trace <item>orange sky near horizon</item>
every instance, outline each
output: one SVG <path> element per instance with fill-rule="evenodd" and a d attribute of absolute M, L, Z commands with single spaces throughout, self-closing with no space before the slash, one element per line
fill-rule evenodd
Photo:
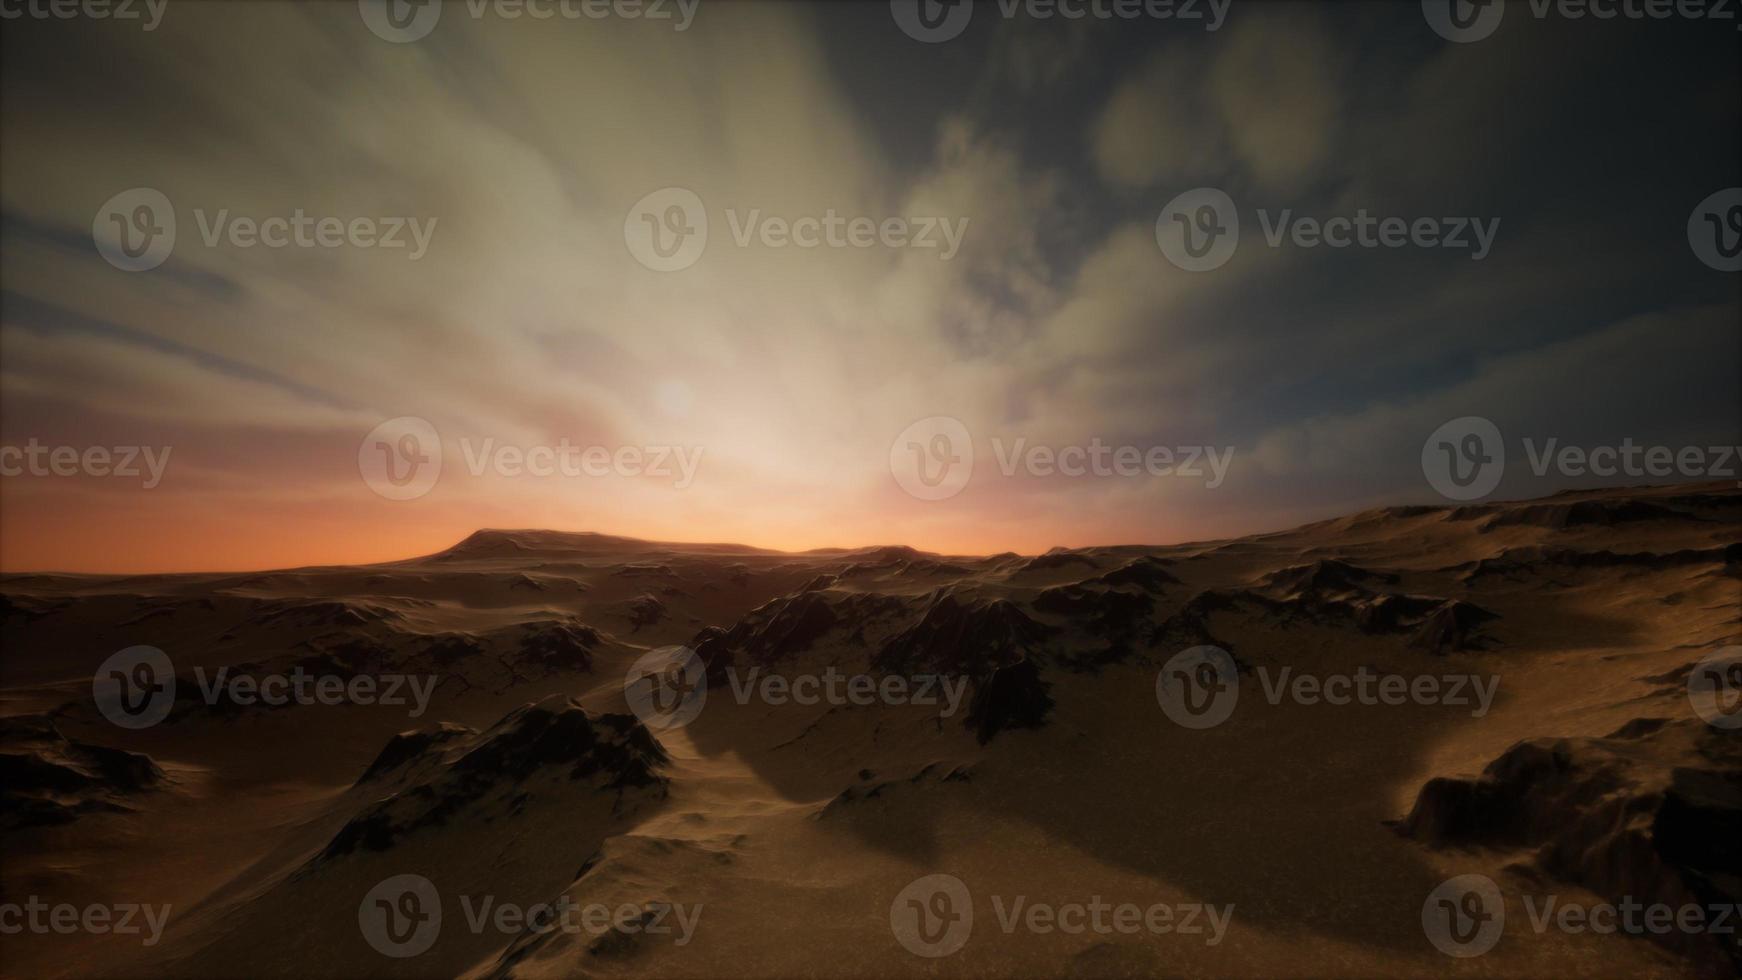
<path fill-rule="evenodd" d="M 926 511 L 809 529 L 797 520 L 784 526 L 758 526 L 753 517 L 702 522 L 589 519 L 584 515 L 527 514 L 523 520 L 510 511 L 491 510 L 481 522 L 462 506 L 363 501 L 352 507 L 296 506 L 275 518 L 252 511 L 223 511 L 166 497 L 144 503 L 115 502 L 96 508 L 47 494 L 22 507 L 15 486 L 0 487 L 0 573 L 128 574 L 257 571 L 321 565 L 367 564 L 408 559 L 444 550 L 482 527 L 592 532 L 679 543 L 731 543 L 778 551 L 901 545 L 949 555 L 984 555 L 1010 551 L 1034 555 L 1055 546 L 1077 547 L 1119 544 L 1165 544 L 1221 538 L 1243 533 L 1231 522 L 1167 529 L 1160 524 L 1123 535 L 1090 519 L 1073 528 L 1016 521 L 1006 524 L 938 521 Z"/>

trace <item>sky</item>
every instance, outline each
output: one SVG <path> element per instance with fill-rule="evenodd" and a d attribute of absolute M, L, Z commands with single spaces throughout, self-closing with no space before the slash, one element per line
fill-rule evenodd
<path fill-rule="evenodd" d="M 1737 22 L 1575 18 L 1515 2 L 1486 37 L 1447 39 L 1417 3 L 1269 3 L 1134 7 L 982 3 L 960 21 L 903 18 L 903 2 L 731 2 L 595 5 L 454 0 L 434 13 L 397 2 L 132 4 L 140 19 L 61 17 L 6 0 L 0 117 L 0 570 L 120 572 L 248 569 L 387 560 L 438 551 L 482 527 L 547 528 L 794 549 L 900 544 L 957 554 L 1202 540 L 1273 530 L 1374 506 L 1455 501 L 1428 457 L 1465 452 L 1469 417 L 1490 422 L 1507 457 L 1480 499 L 1535 497 L 1574 487 L 1700 477 L 1536 465 L 1545 446 L 1701 448 L 1711 477 L 1742 428 L 1739 277 L 1721 252 L 1742 233 Z M 1324 238 L 1338 219 L 1369 221 L 1369 241 Z"/>

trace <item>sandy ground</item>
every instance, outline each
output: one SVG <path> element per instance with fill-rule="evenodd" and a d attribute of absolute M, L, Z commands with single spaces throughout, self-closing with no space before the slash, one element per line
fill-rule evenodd
<path fill-rule="evenodd" d="M 3 903 L 169 907 L 162 937 L 27 929 L 2 937 L 4 976 L 470 976 L 871 977 L 908 976 L 1723 976 L 1742 963 L 1734 935 L 1636 936 L 1532 927 L 1533 902 L 1738 902 L 1742 789 L 1736 733 L 1699 715 L 1687 684 L 1702 657 L 1742 641 L 1742 490 L 1707 485 L 1569 494 L 1535 502 L 1379 511 L 1234 542 L 952 558 L 896 548 L 792 554 L 542 532 L 482 532 L 440 555 L 378 566 L 232 575 L 117 577 L 10 575 L 0 579 L 0 711 L 6 719 Z M 244 705 L 203 699 L 198 679 L 241 676 L 423 677 L 434 685 L 428 703 Z M 178 678 L 175 705 L 162 723 L 130 730 L 110 722 L 93 698 L 93 674 L 118 651 L 141 644 L 164 651 Z M 752 669 L 787 682 L 835 674 L 959 683 L 960 703 L 799 704 L 733 693 Z M 1501 891 L 1505 924 L 1481 955 L 1449 957 L 1432 943 L 1422 909 L 1442 881 L 1483 874 Z M 700 714 L 677 728 L 640 725 L 624 684 L 640 657 L 678 644 L 709 674 Z M 1164 710 L 1156 680 L 1185 650 L 1224 649 L 1237 671 L 1238 700 L 1219 725 L 1186 728 Z M 415 955 L 388 955 L 366 920 L 390 924 L 374 903 L 379 883 L 408 874 L 428 879 L 442 913 L 438 931 Z M 1367 705 L 1268 695 L 1275 684 L 1357 675 L 1439 683 L 1439 697 Z M 941 950 L 906 903 L 910 883 L 936 874 L 961 881 L 973 921 Z M 603 929 L 544 930 L 475 913 L 558 902 L 632 911 L 657 920 Z M 1170 928 L 1050 929 L 1054 908 L 1165 905 Z M 1018 900 L 1043 918 L 1005 921 Z"/>

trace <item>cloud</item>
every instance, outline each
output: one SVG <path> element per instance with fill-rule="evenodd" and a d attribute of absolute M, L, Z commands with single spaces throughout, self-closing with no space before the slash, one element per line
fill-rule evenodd
<path fill-rule="evenodd" d="M 1552 438 L 1564 444 L 1618 444 L 1623 440 L 1671 446 L 1732 444 L 1736 438 L 1735 421 L 1742 409 L 1733 367 L 1742 357 L 1742 338 L 1736 336 L 1733 307 L 1706 307 L 1632 317 L 1572 339 L 1482 361 L 1466 378 L 1411 398 L 1379 402 L 1356 412 L 1315 418 L 1269 431 L 1258 442 L 1251 459 L 1270 477 L 1281 479 L 1331 474 L 1389 491 L 1406 490 L 1415 479 L 1408 463 L 1419 458 L 1423 441 L 1444 422 L 1470 415 L 1491 419 L 1500 428 L 1512 453 L 1527 436 L 1539 445 Z M 1524 466 L 1510 466 L 1502 492 L 1539 496 L 1561 488 L 1534 480 Z"/>
<path fill-rule="evenodd" d="M 1680 304 L 1735 310 L 1677 237 L 1693 200 L 1681 170 L 1736 143 L 1723 129 L 1664 122 L 1653 146 L 1617 145 L 1605 105 L 1690 91 L 1703 62 L 1659 51 L 1656 72 L 1606 81 L 1612 41 L 1580 41 L 1564 52 L 1496 39 L 1493 84 L 1475 53 L 1418 45 L 1419 11 L 1264 4 L 1211 37 L 1148 23 L 1103 30 L 1004 22 L 977 83 L 888 28 L 845 60 L 823 32 L 828 10 L 774 2 L 707 5 L 682 35 L 649 21 L 476 18 L 454 3 L 427 40 L 394 46 L 371 35 L 350 3 L 179 6 L 152 35 L 19 24 L 4 35 L 5 307 L 0 320 L 0 424 L 6 439 L 173 441 L 177 470 L 128 520 L 198 528 L 201 514 L 292 506 L 325 536 L 282 536 L 246 564 L 355 557 L 355 542 L 455 539 L 480 524 L 538 525 L 798 546 L 897 540 L 967 551 L 1230 533 L 1300 519 L 1412 486 L 1414 429 L 1466 401 L 1513 405 L 1506 386 L 1592 401 L 1578 382 L 1636 360 L 1662 376 L 1734 349 L 1707 327 L 1671 326 L 1657 348 L 1634 326 L 1613 357 L 1600 354 L 1617 321 Z M 990 474 L 990 437 L 1050 444 L 1233 445 L 1264 460 L 1211 494 L 1176 483 L 988 479 L 941 506 L 905 498 L 888 472 L 890 441 L 913 420 L 949 414 L 969 425 Z M 452 443 L 704 446 L 697 484 L 681 492 L 642 481 L 473 478 L 459 467 L 411 506 L 377 499 L 356 475 L 357 444 L 380 419 L 423 416 Z M 1494 256 L 1480 265 L 1435 254 L 1269 248 L 1250 211 L 1266 205 L 1322 217 L 1365 206 L 1413 215 L 1495 214 L 1505 222 Z M 293 214 L 436 220 L 427 256 L 366 249 L 247 249 L 201 241 L 202 220 Z M 752 216 L 786 219 L 836 215 L 965 222 L 960 251 L 777 247 L 734 241 L 734 226 Z M 1154 243 L 1155 211 L 1185 183 L 1226 185 L 1251 222 L 1234 261 L 1210 274 L 1170 266 Z M 156 186 L 176 204 L 181 234 L 169 263 L 142 275 L 111 269 L 87 246 L 92 215 L 117 190 Z M 709 210 L 710 239 L 700 262 L 676 274 L 643 268 L 622 240 L 631 205 L 668 185 L 693 190 Z M 1692 433 L 1736 386 L 1720 377 L 1589 406 L 1601 427 Z M 1527 97 L 1553 138 L 1538 146 L 1510 104 L 1559 66 L 1567 76 Z M 1519 423 L 1561 417 L 1532 399 L 1517 404 Z M 8 507 L 4 539 L 40 510 Z M 41 485 L 10 483 L 8 504 L 41 492 Z M 1700 120 L 1734 104 L 1700 101 Z M 1493 120 L 1507 145 L 1482 142 Z"/>
<path fill-rule="evenodd" d="M 1279 193 L 1297 192 L 1325 169 L 1344 117 L 1344 57 L 1313 10 L 1302 5 L 1274 5 L 1238 19 L 1222 38 L 1174 42 L 1155 54 L 1115 90 L 1091 129 L 1091 145 L 1100 175 L 1116 187 L 1138 189 L 1190 180 L 1238 178 L 1242 185 Z"/>

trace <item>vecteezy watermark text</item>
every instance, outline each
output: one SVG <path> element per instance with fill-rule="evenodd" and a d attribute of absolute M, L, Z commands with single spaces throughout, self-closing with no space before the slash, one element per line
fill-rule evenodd
<path fill-rule="evenodd" d="M 1291 209 L 1257 211 L 1266 244 L 1271 248 L 1332 249 L 1434 249 L 1466 253 L 1472 261 L 1481 261 L 1490 255 L 1500 228 L 1501 218 L 1376 216 L 1363 207 L 1351 214 L 1325 217 L 1299 216 Z M 1202 187 L 1180 194 L 1164 205 L 1155 222 L 1155 237 L 1160 250 L 1171 264 L 1186 271 L 1203 272 L 1219 268 L 1232 258 L 1241 241 L 1241 215 L 1230 195 L 1216 187 Z"/>
<path fill-rule="evenodd" d="M 1572 21 L 1630 21 L 1707 20 L 1719 23 L 1736 23 L 1737 19 L 1737 0 L 1530 0 L 1510 5 L 1504 0 L 1422 0 L 1423 17 L 1436 34 L 1454 43 L 1474 43 L 1488 38 L 1498 30 L 1509 9 L 1524 8 L 1537 20 L 1556 18 Z"/>
<path fill-rule="evenodd" d="M 434 217 L 314 216 L 297 207 L 290 215 L 234 216 L 227 207 L 212 212 L 196 207 L 194 215 L 202 244 L 211 249 L 223 244 L 236 249 L 269 248 L 331 249 L 343 247 L 394 251 L 409 249 L 408 260 L 419 261 L 427 252 L 439 219 Z M 91 226 L 96 251 L 114 267 L 131 272 L 149 271 L 165 262 L 176 247 L 178 226 L 176 209 L 165 194 L 153 188 L 141 187 L 117 193 L 99 208 Z"/>
<path fill-rule="evenodd" d="M 194 667 L 195 679 L 204 701 L 211 706 L 226 701 L 242 706 L 262 705 L 280 707 L 292 704 L 337 706 L 343 704 L 402 706 L 410 704 L 409 717 L 420 717 L 427 709 L 431 695 L 440 681 L 440 676 L 388 673 L 345 676 L 330 674 L 311 674 L 296 666 L 287 674 L 230 674 L 230 667 L 220 667 L 209 676 L 203 667 Z"/>
<path fill-rule="evenodd" d="M 779 706 L 789 703 L 805 706 L 824 704 L 835 706 L 906 705 L 939 706 L 939 717 L 948 718 L 956 715 L 964 699 L 969 679 L 936 674 L 874 676 L 841 672 L 830 666 L 820 674 L 801 673 L 796 675 L 764 674 L 758 666 L 741 675 L 735 667 L 727 669 L 726 676 L 735 702 L 744 706 L 754 698 L 772 706 Z"/>
<path fill-rule="evenodd" d="M 491 475 L 508 478 L 595 478 L 614 477 L 672 480 L 673 489 L 686 490 L 696 478 L 705 447 L 657 445 L 633 446 L 576 445 L 565 437 L 552 444 L 522 445 L 499 443 L 493 436 L 477 440 L 461 436 L 458 447 L 467 473 L 475 479 Z M 447 455 L 441 435 L 429 421 L 417 417 L 405 416 L 385 421 L 366 434 L 358 448 L 358 470 L 366 486 L 383 498 L 399 501 L 421 498 L 432 490 L 440 478 Z"/>
<path fill-rule="evenodd" d="M 941 718 L 955 717 L 965 700 L 969 678 L 939 674 L 887 675 L 841 672 L 831 665 L 819 673 L 775 674 L 755 665 L 742 673 L 734 664 L 723 671 L 732 699 L 741 706 L 757 701 L 774 707 L 819 705 L 868 707 L 875 705 L 936 707 Z M 625 674 L 624 696 L 633 713 L 647 726 L 662 731 L 694 722 L 705 705 L 710 686 L 706 668 L 697 652 L 685 646 L 664 646 L 638 657 Z"/>
<path fill-rule="evenodd" d="M 1574 445 L 1551 436 L 1540 440 L 1527 436 L 1521 440 L 1530 472 L 1539 479 L 1554 474 L 1565 477 L 1625 477 L 1633 479 L 1681 477 L 1691 479 L 1736 479 L 1742 475 L 1742 446 L 1678 446 L 1641 444 L 1629 437 L 1615 444 Z M 1448 500 L 1469 501 L 1486 497 L 1497 488 L 1507 468 L 1507 449 L 1498 425 L 1480 416 L 1466 416 L 1446 422 L 1429 435 L 1422 448 L 1421 465 L 1429 484 Z"/>
<path fill-rule="evenodd" d="M 685 946 L 692 940 L 699 925 L 704 905 L 660 902 L 611 905 L 600 903 L 580 904 L 564 895 L 548 903 L 523 904 L 499 900 L 495 895 L 458 895 L 464 928 L 476 935 L 493 932 L 508 936 L 562 934 L 600 936 L 611 933 L 660 937 L 672 936 L 672 946 Z M 428 951 L 439 938 L 444 924 L 443 904 L 440 892 L 429 878 L 415 874 L 400 874 L 380 881 L 366 893 L 358 907 L 358 926 L 366 942 L 380 954 L 393 958 L 411 958 Z"/>
<path fill-rule="evenodd" d="M 833 209 L 793 217 L 770 214 L 759 208 L 728 208 L 725 215 L 731 239 L 740 249 L 755 246 L 773 249 L 909 249 L 936 252 L 943 262 L 955 258 L 970 227 L 969 217 L 844 215 Z M 710 219 L 700 196 L 685 188 L 669 187 L 650 193 L 634 204 L 624 222 L 624 240 L 632 256 L 645 267 L 660 272 L 673 272 L 688 268 L 700 260 L 709 242 Z"/>
<path fill-rule="evenodd" d="M 362 705 L 410 706 L 409 717 L 423 716 L 440 676 L 393 673 L 342 675 L 309 673 L 299 666 L 286 673 L 233 673 L 227 665 L 209 673 L 203 665 L 194 667 L 194 679 L 202 701 L 209 706 L 228 703 L 244 707 L 259 705 L 270 707 L 353 704 Z M 169 716 L 176 700 L 178 683 L 172 660 L 159 648 L 142 645 L 122 649 L 105 660 L 95 671 L 92 683 L 93 701 L 106 719 L 124 729 L 142 729 L 156 725 Z"/>
<path fill-rule="evenodd" d="M 1303 706 L 1376 706 L 1433 705 L 1470 708 L 1471 718 L 1484 718 L 1490 711 L 1500 684 L 1499 676 L 1468 674 L 1418 675 L 1384 674 L 1362 666 L 1351 674 L 1312 674 L 1285 667 L 1275 671 L 1262 665 L 1256 670 L 1264 699 L 1274 707 L 1286 701 Z M 1206 645 L 1188 649 L 1170 658 L 1156 674 L 1156 697 L 1165 715 L 1184 728 L 1200 730 L 1218 726 L 1232 717 L 1242 689 L 1240 673 L 1232 655 L 1218 647 Z"/>
<path fill-rule="evenodd" d="M 1149 934 L 1187 937 L 1211 947 L 1221 944 L 1236 911 L 1233 904 L 1177 903 L 1110 901 L 1099 894 L 1056 902 L 1034 899 L 1029 896 L 993 894 L 990 901 L 998 929 L 1007 936 L 1022 930 L 1030 933 L 1104 936 Z M 975 919 L 974 900 L 965 882 L 951 874 L 933 874 L 916 879 L 898 892 L 889 909 L 891 929 L 898 943 L 911 954 L 927 958 L 939 958 L 957 953 L 970 939 Z"/>
<path fill-rule="evenodd" d="M 1205 489 L 1218 489 L 1226 478 L 1235 454 L 1234 447 L 1113 445 L 1096 436 L 1084 444 L 1056 445 L 1030 444 L 1026 436 L 1008 440 L 994 435 L 990 441 L 998 470 L 1005 479 L 1022 474 L 1042 478 L 1128 478 L 1157 477 L 1204 481 Z M 890 470 L 898 485 L 910 495 L 920 500 L 937 501 L 958 495 L 968 484 L 974 471 L 974 439 L 964 423 L 948 416 L 934 416 L 914 422 L 897 435 L 890 448 Z"/>
<path fill-rule="evenodd" d="M 1665 936 L 1677 933 L 1735 936 L 1742 916 L 1737 903 L 1681 904 L 1642 901 L 1632 896 L 1623 896 L 1619 901 L 1590 903 L 1565 901 L 1557 894 L 1540 895 L 1526 894 L 1521 897 L 1531 931 L 1540 936 L 1553 929 L 1565 933 L 1625 934 L 1636 936 Z M 1495 880 L 1480 874 L 1465 874 L 1446 880 L 1430 892 L 1421 909 L 1423 932 L 1438 951 L 1455 958 L 1471 958 L 1490 952 L 1501 940 L 1507 916 L 1505 897 Z"/>
<path fill-rule="evenodd" d="M 125 903 L 78 905 L 67 903 L 51 904 L 32 894 L 23 902 L 0 903 L 0 934 L 15 935 L 22 933 L 71 935 L 80 933 L 103 935 L 139 935 L 142 947 L 157 946 L 172 908 L 169 904 Z"/>
<path fill-rule="evenodd" d="M 502 476 L 564 477 L 643 476 L 663 478 L 675 476 L 674 489 L 684 489 L 692 484 L 703 453 L 703 447 L 665 446 L 577 446 L 562 438 L 556 445 L 498 445 L 493 438 L 486 438 L 475 444 L 470 438 L 462 437 L 460 445 L 468 473 L 475 478 L 490 472 Z"/>
<path fill-rule="evenodd" d="M 967 27 L 977 9 L 994 9 L 1001 18 L 1008 20 L 1024 17 L 1039 21 L 1126 20 L 1170 20 L 1189 25 L 1201 25 L 1204 31 L 1214 33 L 1224 22 L 1233 0 L 997 0 L 996 4 L 976 4 L 971 0 L 889 0 L 892 17 L 904 34 L 922 43 L 941 43 L 959 36 Z"/>
<path fill-rule="evenodd" d="M 162 23 L 169 0 L 0 0 L 0 20 L 72 20 L 76 19 L 109 20 L 120 22 L 140 22 L 143 32 L 152 32 Z"/>
<path fill-rule="evenodd" d="M 1166 447 L 1110 446 L 1096 437 L 1086 445 L 1048 446 L 1042 445 L 1028 446 L 1026 438 L 1018 438 L 1007 444 L 996 435 L 990 441 L 1002 475 L 1013 478 L 1019 470 L 1033 476 L 1098 477 L 1180 477 L 1195 479 L 1207 477 L 1206 489 L 1216 489 L 1224 482 L 1233 458 L 1235 448 L 1206 446 Z"/>
<path fill-rule="evenodd" d="M 162 482 L 173 447 L 129 446 L 97 446 L 77 447 L 64 445 L 48 446 L 33 437 L 22 446 L 12 445 L 0 446 L 0 476 L 70 477 L 81 476 L 131 479 L 142 478 L 142 489 L 154 489 Z"/>
<path fill-rule="evenodd" d="M 491 16 L 505 20 L 564 21 L 619 19 L 671 24 L 675 32 L 687 31 L 694 19 L 701 0 L 464 0 L 464 4 L 454 4 L 475 21 Z M 377 37 L 393 43 L 411 43 L 428 36 L 440 21 L 444 6 L 443 0 L 359 0 L 359 11 L 364 22 Z"/>

